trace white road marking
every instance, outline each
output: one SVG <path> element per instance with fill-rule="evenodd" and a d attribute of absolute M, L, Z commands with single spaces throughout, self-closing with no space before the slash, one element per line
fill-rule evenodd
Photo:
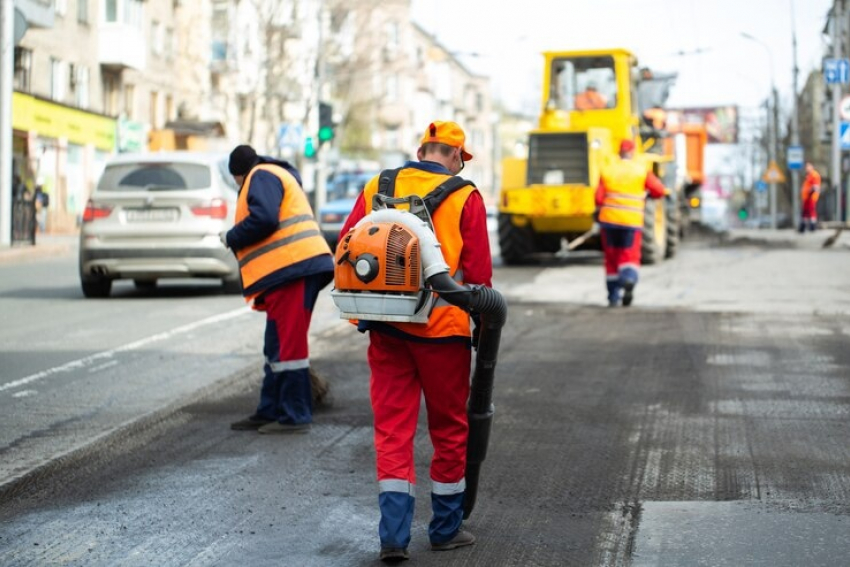
<path fill-rule="evenodd" d="M 13 394 L 12 393 L 12 397 L 17 398 L 22 398 L 32 396 L 38 394 L 37 390 L 22 390 L 24 391 L 17 392 Z"/>
<path fill-rule="evenodd" d="M 5 384 L 0 385 L 0 392 L 30 384 L 52 375 L 81 369 L 91 365 L 95 362 L 110 358 L 119 353 L 135 350 L 153 343 L 174 337 L 174 336 L 192 331 L 204 326 L 217 323 L 238 317 L 251 312 L 250 307 L 241 307 L 241 308 L 192 323 L 127 344 L 110 350 L 98 353 L 55 367 L 37 373 Z"/>

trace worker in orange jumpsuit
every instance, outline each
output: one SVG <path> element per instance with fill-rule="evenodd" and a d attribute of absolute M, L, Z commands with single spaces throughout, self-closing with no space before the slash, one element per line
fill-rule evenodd
<path fill-rule="evenodd" d="M 599 92 L 594 83 L 589 83 L 587 86 L 585 91 L 574 96 L 574 105 L 577 110 L 581 110 L 602 109 L 607 108 L 607 98 Z"/>
<path fill-rule="evenodd" d="M 821 176 L 809 161 L 805 165 L 806 176 L 801 188 L 801 219 L 798 231 L 803 234 L 807 229 L 813 232 L 816 230 L 817 218 L 817 204 L 820 194 Z"/>
<path fill-rule="evenodd" d="M 370 394 L 374 417 L 374 435 L 379 492 L 381 561 L 394 562 L 407 560 L 414 509 L 415 480 L 414 443 L 421 398 L 424 394 L 428 417 L 428 428 L 434 451 L 430 465 L 432 517 L 428 530 L 432 550 L 452 550 L 474 543 L 475 537 L 462 526 L 468 428 L 467 405 L 470 389 L 471 327 L 469 314 L 460 308 L 439 300 L 426 323 L 390 323 L 360 320 L 358 329 L 369 333 L 368 362 L 371 370 Z M 483 199 L 476 187 L 470 184 L 453 192 L 441 203 L 432 216 L 435 233 L 452 277 L 461 283 L 491 285 L 492 265 Z M 464 131 L 455 122 L 434 122 L 426 129 L 417 152 L 418 161 L 409 161 L 395 173 L 394 185 L 387 193 L 399 198 L 414 195 L 424 197 L 457 174 L 473 156 L 466 151 Z M 381 188 L 378 180 L 391 172 L 384 172 L 369 181 L 358 198 L 341 232 L 345 236 L 370 210 L 373 197 Z"/>
<path fill-rule="evenodd" d="M 604 257 L 609 307 L 615 307 L 621 304 L 626 308 L 632 303 L 634 290 L 638 281 L 638 274 L 641 258 L 641 246 L 646 196 L 658 199 L 670 194 L 659 179 L 643 165 L 633 160 L 635 145 L 629 139 L 621 141 L 619 158 L 603 168 L 596 193 L 597 219 L 601 229 L 601 237 Z"/>

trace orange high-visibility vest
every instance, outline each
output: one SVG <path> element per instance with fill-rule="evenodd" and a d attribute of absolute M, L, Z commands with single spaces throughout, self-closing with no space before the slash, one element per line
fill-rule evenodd
<path fill-rule="evenodd" d="M 236 254 L 240 267 L 243 289 L 247 289 L 262 278 L 274 272 L 310 258 L 331 253 L 328 245 L 322 235 L 305 194 L 293 176 L 280 166 L 269 164 L 260 164 L 252 169 L 245 179 L 237 201 L 235 220 L 237 224 L 249 215 L 248 194 L 252 177 L 259 170 L 267 171 L 280 179 L 284 192 L 280 208 L 278 229 L 264 240 L 241 249 Z M 251 300 L 262 292 L 257 292 L 245 299 Z"/>
<path fill-rule="evenodd" d="M 810 199 L 814 204 L 818 201 L 821 182 L 821 175 L 816 171 L 812 171 L 806 175 L 801 191 L 801 199 L 804 203 Z M 813 190 L 817 187 L 818 191 Z"/>
<path fill-rule="evenodd" d="M 434 212 L 432 218 L 436 237 L 441 246 L 441 251 L 449 268 L 449 273 L 458 283 L 462 283 L 462 274 L 459 269 L 463 242 L 460 230 L 460 221 L 463 208 L 470 195 L 477 190 L 474 186 L 466 186 L 450 194 Z M 469 313 L 440 299 L 436 302 L 427 324 L 411 323 L 387 323 L 408 334 L 421 337 L 434 338 L 457 336 L 471 337 Z M 396 178 L 394 196 L 400 198 L 416 195 L 424 197 L 452 176 L 430 173 L 414 168 L 405 168 L 400 170 Z M 379 191 L 378 180 L 380 176 L 375 176 L 364 188 L 363 196 L 368 212 L 374 195 Z"/>
<path fill-rule="evenodd" d="M 643 228 L 646 193 L 645 188 L 647 174 L 646 165 L 630 160 L 616 160 L 602 169 L 602 178 L 606 191 L 599 214 L 599 222 L 603 223 L 635 228 Z"/>

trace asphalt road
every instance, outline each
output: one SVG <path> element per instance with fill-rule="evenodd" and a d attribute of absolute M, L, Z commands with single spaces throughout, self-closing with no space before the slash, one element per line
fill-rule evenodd
<path fill-rule="evenodd" d="M 525 269 L 498 268 L 495 283 L 510 300 L 509 322 L 503 333 L 495 391 L 496 417 L 477 504 L 467 526 L 480 538 L 475 547 L 437 554 L 427 549 L 429 441 L 422 421 L 416 451 L 420 480 L 410 565 L 518 566 L 844 565 L 850 538 L 850 354 L 847 350 L 850 270 L 846 248 L 790 247 L 744 241 L 731 245 L 690 244 L 674 262 L 645 269 L 633 309 L 606 309 L 599 258 L 578 254 Z M 256 401 L 257 375 L 250 367 L 221 376 L 195 394 L 139 415 L 136 419 L 0 488 L 0 565 L 213 565 L 356 566 L 377 564 L 377 506 L 364 338 L 343 322 L 315 330 L 311 357 L 316 368 L 333 381 L 334 404 L 319 412 L 309 435 L 273 438 L 229 430 L 226 424 L 250 411 Z"/>

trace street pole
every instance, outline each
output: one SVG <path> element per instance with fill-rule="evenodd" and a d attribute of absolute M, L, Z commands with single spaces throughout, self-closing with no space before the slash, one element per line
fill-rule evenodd
<path fill-rule="evenodd" d="M 14 52 L 14 2 L 10 0 L 0 0 L 0 246 L 6 247 L 11 245 L 12 213 L 12 103 Z"/>
<path fill-rule="evenodd" d="M 791 10 L 792 38 L 792 55 L 793 59 L 792 76 L 792 109 L 791 132 L 790 141 L 791 145 L 796 147 L 800 145 L 799 134 L 798 97 L 797 89 L 799 69 L 797 63 L 797 46 L 795 22 L 794 7 L 793 0 L 790 0 Z M 800 186 L 798 169 L 791 169 L 792 220 L 792 228 L 797 223 L 800 218 L 800 197 L 798 189 Z"/>
<path fill-rule="evenodd" d="M 777 148 L 779 135 L 778 130 L 778 93 L 776 87 L 772 52 L 769 46 L 761 40 L 743 31 L 740 36 L 760 44 L 767 51 L 770 68 L 770 75 L 771 95 L 773 107 L 773 113 L 770 112 L 770 102 L 767 103 L 768 111 L 767 118 L 768 122 L 769 138 L 768 142 L 769 166 L 776 165 L 776 161 L 778 152 Z M 777 184 L 772 174 L 769 184 L 769 202 L 771 221 L 771 228 L 775 230 L 777 227 Z"/>
<path fill-rule="evenodd" d="M 315 119 L 311 121 L 312 127 L 310 134 L 315 136 L 317 150 L 316 159 L 315 208 L 314 212 L 318 219 L 319 211 L 325 204 L 327 197 L 327 153 L 330 148 L 325 148 L 318 138 L 319 126 L 319 109 L 325 81 L 325 59 L 323 55 L 324 48 L 325 8 L 325 0 L 318 0 L 318 44 L 316 66 L 316 75 L 314 89 L 313 107 L 312 111 Z"/>
<path fill-rule="evenodd" d="M 772 90 L 773 107 L 772 112 L 772 122 L 773 126 L 771 130 L 772 134 L 771 151 L 771 162 L 776 165 L 776 161 L 778 157 L 778 141 L 780 136 L 778 129 L 779 125 L 778 116 L 778 91 L 773 83 Z M 771 229 L 777 230 L 777 184 L 775 180 L 770 182 L 770 205 Z"/>
<path fill-rule="evenodd" d="M 831 157 L 831 179 L 832 185 L 835 189 L 835 220 L 841 220 L 841 192 L 842 188 L 841 177 L 840 119 L 839 113 L 840 109 L 841 87 L 840 82 L 833 82 L 832 87 L 832 134 Z M 832 37 L 833 59 L 840 60 L 842 56 L 842 36 L 843 0 L 836 0 L 833 10 L 832 19 Z"/>

